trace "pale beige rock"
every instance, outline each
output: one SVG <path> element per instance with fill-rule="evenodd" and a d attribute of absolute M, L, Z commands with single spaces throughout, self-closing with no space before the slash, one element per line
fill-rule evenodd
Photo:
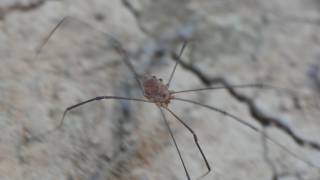
<path fill-rule="evenodd" d="M 164 45 L 175 48 L 177 29 L 180 34 L 187 36 L 193 33 L 192 39 L 183 56 L 187 62 L 192 63 L 210 76 L 223 76 L 238 84 L 260 81 L 289 89 L 295 89 L 295 97 L 283 91 L 263 90 L 246 90 L 263 108 L 277 116 L 285 116 L 302 136 L 316 141 L 320 140 L 319 107 L 319 92 L 316 88 L 316 81 L 308 76 L 312 67 L 320 66 L 319 5 L 317 0 L 271 1 L 233 0 L 174 0 L 153 1 L 145 0 L 135 0 L 132 5 L 141 15 L 137 18 L 118 0 L 69 1 L 47 2 L 34 9 L 22 12 L 18 10 L 6 14 L 0 24 L 0 179 L 21 180 L 70 180 L 135 179 L 139 180 L 186 179 L 181 165 L 169 135 L 158 111 L 153 105 L 137 103 L 126 104 L 115 101 L 106 101 L 93 103 L 70 112 L 62 129 L 36 142 L 21 147 L 26 138 L 46 131 L 57 125 L 65 108 L 76 103 L 98 95 L 109 95 L 136 96 L 140 95 L 131 74 L 121 61 L 121 57 L 113 49 L 107 36 L 84 23 L 87 22 L 98 29 L 117 37 L 131 53 L 136 55 L 133 61 L 139 72 L 148 71 L 166 80 L 173 66 L 173 62 L 166 60 L 158 61 L 149 58 L 158 37 Z M 194 129 L 213 169 L 205 179 L 271 180 L 271 171 L 263 160 L 262 154 L 261 135 L 224 116 L 199 107 L 174 101 L 169 107 Z M 181 96 L 214 105 L 238 116 L 253 124 L 258 125 L 250 116 L 245 105 L 239 103 L 231 96 L 221 89 L 214 92 L 181 94 Z M 205 171 L 205 167 L 195 146 L 191 134 L 175 120 L 168 115 L 193 180 Z M 320 179 L 319 171 L 290 156 L 276 146 L 270 144 L 272 158 L 281 172 L 291 172 L 302 171 L 302 177 Z M 290 138 L 277 129 L 271 129 L 269 134 L 301 157 L 311 160 L 319 164 L 319 152 L 299 148 Z M 171 87 L 176 90 L 187 89 L 203 86 L 192 73 L 178 67 Z M 61 18 L 68 15 L 75 17 L 67 20 L 52 37 L 39 56 L 35 54 L 42 41 Z M 0 6 L 9 7 L 8 2 L 4 1 Z M 140 57 L 134 53 L 139 51 L 143 52 Z M 293 175 L 285 178 L 295 179 Z"/>

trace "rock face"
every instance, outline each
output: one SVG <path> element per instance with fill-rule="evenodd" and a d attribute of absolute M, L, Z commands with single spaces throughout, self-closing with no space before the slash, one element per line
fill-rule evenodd
<path fill-rule="evenodd" d="M 116 51 L 115 37 L 127 51 L 136 70 L 141 74 L 155 75 L 167 81 L 174 65 L 169 53 L 179 51 L 184 38 L 190 41 L 183 54 L 183 61 L 189 65 L 196 68 L 208 77 L 222 77 L 234 84 L 263 83 L 272 85 L 278 88 L 253 88 L 238 90 L 251 98 L 264 112 L 280 118 L 283 123 L 297 131 L 299 136 L 320 143 L 319 101 L 320 75 L 320 5 L 318 0 L 281 0 L 265 1 L 243 0 L 169 0 L 153 1 L 149 0 L 123 1 L 112 0 L 44 1 L 0 1 L 0 100 L 0 180 L 72 179 L 76 180 L 135 179 L 139 180 L 178 179 L 187 179 L 169 134 L 157 108 L 151 104 L 130 101 L 106 100 L 85 105 L 68 112 L 63 127 L 49 134 L 37 136 L 57 126 L 64 110 L 69 106 L 99 95 L 111 95 L 142 98 L 141 93 L 132 73 L 124 63 L 123 56 Z M 267 128 L 267 134 L 299 157 L 294 156 L 268 140 L 266 149 L 263 144 L 262 135 L 224 115 L 199 106 L 177 101 L 173 101 L 168 107 L 196 132 L 201 146 L 213 170 L 205 179 L 268 180 L 277 172 L 280 179 L 320 179 L 320 151 L 298 145 L 282 130 L 275 127 Z M 260 125 L 251 115 L 246 104 L 240 102 L 225 90 L 180 93 L 175 96 L 216 106 L 256 126 Z M 166 113 L 192 179 L 196 178 L 206 171 L 205 165 L 189 131 L 172 116 Z M 196 73 L 178 65 L 170 90 L 192 89 L 206 86 Z M 67 17 L 38 54 L 39 48 L 47 36 L 63 17 Z M 311 161 L 314 166 L 308 165 L 305 161 Z M 269 158 L 265 159 L 266 150 Z"/>

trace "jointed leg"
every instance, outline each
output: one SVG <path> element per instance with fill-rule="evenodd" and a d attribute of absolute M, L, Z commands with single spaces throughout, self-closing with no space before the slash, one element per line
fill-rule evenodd
<path fill-rule="evenodd" d="M 145 102 L 150 103 L 149 101 L 143 99 L 131 98 L 124 97 L 112 96 L 97 96 L 97 97 L 89 99 L 85 101 L 78 103 L 67 108 L 66 108 L 60 121 L 58 125 L 54 128 L 36 136 L 34 136 L 28 139 L 28 143 L 29 142 L 36 140 L 40 140 L 38 139 L 44 136 L 52 133 L 56 131 L 62 127 L 63 125 L 66 114 L 71 110 L 78 107 L 91 102 L 94 101 L 102 100 L 107 99 L 125 100 L 137 101 L 141 102 Z"/>
<path fill-rule="evenodd" d="M 64 114 L 63 112 L 63 116 L 60 122 L 56 128 L 56 129 L 60 129 L 58 128 L 62 127 L 64 120 L 65 116 L 67 113 L 69 111 L 75 108 L 88 103 L 94 101 L 96 101 L 105 99 L 109 99 L 126 100 L 130 100 L 134 101 L 147 102 L 149 103 L 149 101 L 143 99 L 129 98 L 125 97 L 111 96 L 97 96 L 97 97 L 87 100 L 71 106 L 65 109 Z"/>
<path fill-rule="evenodd" d="M 174 91 L 172 94 L 184 93 L 189 92 L 194 92 L 210 90 L 222 89 L 226 89 L 229 87 L 223 86 L 215 86 L 211 87 L 203 88 L 191 89 L 178 91 Z M 256 83 L 257 84 L 248 84 L 234 85 L 230 85 L 230 87 L 235 88 L 275 88 L 269 85 Z"/>
<path fill-rule="evenodd" d="M 170 87 L 170 84 L 173 78 L 175 72 L 178 65 L 178 62 L 176 62 L 173 69 L 171 73 L 168 81 L 167 86 Z M 184 50 L 188 42 L 188 41 L 185 40 L 179 53 L 178 58 L 180 58 L 181 57 Z"/>
<path fill-rule="evenodd" d="M 200 152 L 203 159 L 205 163 L 207 168 L 207 172 L 206 172 L 197 179 L 200 179 L 207 175 L 211 170 L 210 164 L 209 163 L 199 143 L 198 142 L 198 138 L 196 134 L 192 129 L 192 128 L 185 123 L 185 122 L 169 109 L 167 108 L 165 109 L 171 113 L 169 114 L 172 114 L 178 121 L 184 125 L 193 136 L 195 143 L 197 147 Z"/>
<path fill-rule="evenodd" d="M 192 100 L 179 98 L 175 98 L 172 100 L 176 100 L 190 103 L 193 104 L 195 104 L 209 109 L 215 111 L 231 118 L 234 120 L 235 120 L 246 126 L 255 131 L 257 132 L 261 131 L 258 128 L 247 122 L 239 118 L 238 117 L 227 112 L 218 108 L 208 105 L 197 102 Z"/>
<path fill-rule="evenodd" d="M 267 132 L 265 127 L 264 126 L 261 132 L 261 138 L 263 149 L 263 157 L 265 161 L 270 168 L 273 174 L 272 180 L 277 180 L 279 179 L 276 167 L 273 163 L 269 156 L 269 150 L 267 142 Z"/>
<path fill-rule="evenodd" d="M 257 133 L 261 132 L 261 130 L 255 126 L 234 115 L 225 111 L 210 105 L 203 104 L 192 100 L 179 98 L 175 98 L 172 100 L 176 100 L 185 102 L 201 106 L 209 109 L 224 115 L 231 118 L 231 119 L 235 120 L 253 130 L 254 131 L 259 132 Z M 274 144 L 276 145 L 284 151 L 288 153 L 298 160 L 303 162 L 313 167 L 315 167 L 315 165 L 313 163 L 303 159 L 296 154 L 291 151 L 285 146 L 280 143 L 266 134 L 265 137 Z"/>
<path fill-rule="evenodd" d="M 45 38 L 39 48 L 36 53 L 38 55 L 40 54 L 42 50 L 49 41 L 50 39 L 53 35 L 63 23 L 69 19 L 73 19 L 85 24 L 86 25 L 90 27 L 99 33 L 101 33 L 105 35 L 111 40 L 113 44 L 113 48 L 123 57 L 122 60 L 133 74 L 136 81 L 140 89 L 142 94 L 143 94 L 143 89 L 140 80 L 139 81 L 140 76 L 134 67 L 130 60 L 130 58 L 126 50 L 123 48 L 121 43 L 112 35 L 107 33 L 102 30 L 98 29 L 89 23 L 74 17 L 70 16 L 64 16 L 59 22 L 50 32 Z"/>
<path fill-rule="evenodd" d="M 172 137 L 175 147 L 178 153 L 179 157 L 181 161 L 185 172 L 188 179 L 189 180 L 191 180 L 190 176 L 187 169 L 183 159 L 179 148 L 173 134 L 167 119 L 165 115 L 165 114 L 162 109 L 158 106 L 158 107 L 160 111 L 164 121 L 169 132 L 171 137 Z"/>

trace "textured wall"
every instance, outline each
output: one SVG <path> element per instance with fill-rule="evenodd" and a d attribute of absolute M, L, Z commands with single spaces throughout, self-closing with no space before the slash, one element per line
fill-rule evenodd
<path fill-rule="evenodd" d="M 187 179 L 170 137 L 155 105 L 115 100 L 97 102 L 77 108 L 68 114 L 64 126 L 53 133 L 33 141 L 27 141 L 32 137 L 54 128 L 59 122 L 65 108 L 78 102 L 100 95 L 114 95 L 132 97 L 142 97 L 132 75 L 113 46 L 110 35 L 116 37 L 128 52 L 135 67 L 139 73 L 153 74 L 167 80 L 174 64 L 168 53 L 177 51 L 181 45 L 181 38 L 189 38 L 190 42 L 183 55 L 183 60 L 193 68 L 197 68 L 208 77 L 224 77 L 234 84 L 264 83 L 279 87 L 275 89 L 242 89 L 238 91 L 253 99 L 259 109 L 292 128 L 303 138 L 320 143 L 319 99 L 320 77 L 320 1 L 316 0 L 167 0 L 115 0 L 23 1 L 0 1 L 0 157 L 0 180 L 40 180 L 89 180 L 122 179 L 153 180 L 164 179 Z M 198 106 L 176 101 L 168 107 L 193 128 L 197 135 L 213 171 L 203 179 L 270 180 L 273 175 L 272 166 L 264 159 L 262 135 L 222 114 Z M 299 146 L 281 129 L 273 127 L 267 131 L 270 136 L 299 156 L 299 160 L 268 140 L 268 147 L 271 163 L 275 167 L 280 179 L 320 179 L 320 149 Z M 224 90 L 181 94 L 179 97 L 187 98 L 220 108 L 256 126 L 261 127 L 257 120 L 248 111 L 248 106 Z M 202 175 L 206 168 L 189 132 L 177 121 L 167 114 L 192 179 Z M 194 72 L 179 66 L 172 82 L 172 89 L 181 90 L 206 86 Z M 60 20 L 66 16 L 70 17 L 65 20 L 37 56 L 36 52 L 45 38 Z M 305 161 L 314 163 L 308 165 Z"/>

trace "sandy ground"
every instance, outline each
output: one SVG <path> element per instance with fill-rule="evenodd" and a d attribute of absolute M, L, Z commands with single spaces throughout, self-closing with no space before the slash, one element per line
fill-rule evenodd
<path fill-rule="evenodd" d="M 273 0 L 269 1 L 249 0 L 139 0 L 128 1 L 104 0 L 50 1 L 29 6 L 39 1 L 1 0 L 0 5 L 0 101 L 0 180 L 95 180 L 118 179 L 149 180 L 168 180 L 187 179 L 169 134 L 157 108 L 153 105 L 143 103 L 111 100 L 96 102 L 78 108 L 69 113 L 63 127 L 51 134 L 29 142 L 29 138 L 50 130 L 57 125 L 66 107 L 99 95 L 114 95 L 130 97 L 142 97 L 131 73 L 113 47 L 110 35 L 116 37 L 130 54 L 132 62 L 139 73 L 153 74 L 167 81 L 174 64 L 168 56 L 157 58 L 153 56 L 156 49 L 161 48 L 178 51 L 181 44 L 177 40 L 179 36 L 192 38 L 183 55 L 184 61 L 198 68 L 209 77 L 225 77 L 235 84 L 261 82 L 282 88 L 276 89 L 248 89 L 240 91 L 247 94 L 268 113 L 283 119 L 304 138 L 320 143 L 320 32 L 320 0 Z M 262 135 L 223 115 L 195 105 L 175 101 L 168 106 L 197 133 L 201 145 L 213 170 L 204 180 L 272 180 L 273 172 L 263 157 Z M 300 147 L 290 137 L 277 128 L 267 128 L 269 136 L 281 143 L 304 160 L 312 162 L 314 167 L 299 160 L 269 141 L 268 146 L 270 158 L 281 180 L 320 180 L 320 152 L 307 147 Z M 248 108 L 224 90 L 182 94 L 178 96 L 216 106 L 260 128 L 248 112 Z M 167 115 L 192 179 L 196 179 L 207 170 L 193 141 L 192 136 L 176 119 Z M 170 87 L 175 90 L 191 89 L 205 86 L 195 74 L 179 66 Z M 66 16 L 71 17 L 66 19 L 38 55 L 36 53 L 44 39 L 61 19 Z"/>

